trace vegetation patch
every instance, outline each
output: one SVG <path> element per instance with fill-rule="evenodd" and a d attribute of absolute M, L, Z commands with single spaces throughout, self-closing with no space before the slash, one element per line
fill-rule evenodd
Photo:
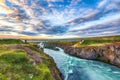
<path fill-rule="evenodd" d="M 42 63 L 38 64 L 35 65 L 33 60 L 29 58 L 27 54 L 25 54 L 27 53 L 21 50 L 16 50 L 18 49 L 14 50 L 9 49 L 6 47 L 1 47 L 0 50 L 0 80 L 52 80 L 52 76 L 50 71 L 47 65 Z"/>
<path fill-rule="evenodd" d="M 116 42 L 114 43 L 119 42 L 120 42 L 119 40 L 115 40 L 109 39 L 111 40 L 107 39 L 100 39 L 102 40 L 98 39 L 95 40 L 91 38 L 89 39 L 84 39 L 86 40 L 82 39 L 84 40 L 74 41 L 64 41 L 50 42 L 52 41 L 46 42 L 46 46 L 49 47 L 51 47 L 51 45 L 53 49 L 53 44 L 55 46 L 59 46 L 57 45 L 61 46 L 63 45 L 66 46 L 79 47 L 92 46 L 100 46 L 113 43 Z"/>
<path fill-rule="evenodd" d="M 0 39 L 0 45 L 8 44 L 6 45 L 11 44 L 23 44 L 23 41 L 22 40 L 12 39 Z"/>

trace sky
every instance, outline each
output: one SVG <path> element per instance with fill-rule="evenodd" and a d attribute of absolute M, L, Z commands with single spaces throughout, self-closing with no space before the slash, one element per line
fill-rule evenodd
<path fill-rule="evenodd" d="M 107 36 L 120 35 L 120 0 L 0 0 L 0 35 L 5 35 L 24 36 L 42 37 L 49 38 L 69 38 L 84 37 L 88 37 Z"/>

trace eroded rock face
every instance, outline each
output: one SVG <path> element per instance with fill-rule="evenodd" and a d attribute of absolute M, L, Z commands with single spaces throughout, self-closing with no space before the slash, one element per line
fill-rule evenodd
<path fill-rule="evenodd" d="M 120 67 L 120 43 L 114 43 L 110 44 L 101 46 L 93 46 L 79 47 L 80 48 L 76 47 L 72 47 L 71 45 L 66 45 L 56 44 L 54 45 L 53 43 L 52 47 L 56 46 L 59 47 L 63 48 L 66 53 L 71 55 L 74 56 L 81 58 L 93 60 L 103 61 L 104 62 L 115 65 L 119 67 Z"/>

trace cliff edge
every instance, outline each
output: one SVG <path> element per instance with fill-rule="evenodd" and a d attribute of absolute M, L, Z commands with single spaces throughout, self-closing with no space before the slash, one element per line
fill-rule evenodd
<path fill-rule="evenodd" d="M 114 65 L 118 67 L 120 67 L 120 42 L 116 42 L 108 44 L 101 45 L 97 46 L 85 46 L 77 47 L 72 44 L 62 44 L 55 42 L 57 43 L 50 44 L 52 43 L 47 43 L 45 46 L 49 48 L 54 48 L 55 46 L 60 47 L 63 49 L 64 49 L 65 52 L 70 55 L 85 59 L 91 60 L 95 60 L 100 61 Z"/>

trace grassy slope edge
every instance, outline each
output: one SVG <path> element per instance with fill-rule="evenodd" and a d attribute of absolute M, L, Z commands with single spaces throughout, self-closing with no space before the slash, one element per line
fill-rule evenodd
<path fill-rule="evenodd" d="M 56 65 L 53 60 L 54 59 L 52 59 L 47 55 L 42 53 L 43 52 L 38 50 L 35 48 L 35 44 L 34 46 L 30 44 L 24 44 L 22 41 L 18 40 L 1 40 L 0 43 L 0 79 L 5 80 L 53 80 L 53 75 L 51 73 L 50 67 L 56 66 Z M 23 46 L 24 46 L 30 49 L 34 52 L 37 52 L 37 56 L 39 56 L 41 60 L 43 61 L 35 64 L 34 58 L 29 58 L 30 54 L 26 53 L 26 51 L 21 49 L 13 49 L 9 47 L 13 46 L 15 45 L 16 48 L 19 45 L 24 48 Z M 56 73 L 57 71 L 59 75 L 59 71 L 56 70 Z M 40 51 L 41 53 L 39 53 Z M 32 55 L 34 55 L 33 53 Z"/>

